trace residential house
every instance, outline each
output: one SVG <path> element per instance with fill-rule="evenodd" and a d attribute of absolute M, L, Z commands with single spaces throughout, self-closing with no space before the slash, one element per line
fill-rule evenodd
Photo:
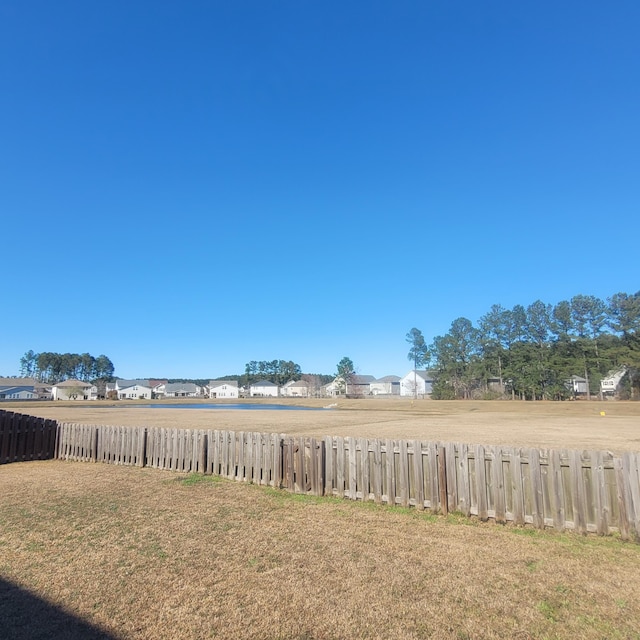
<path fill-rule="evenodd" d="M 327 384 L 322 387 L 322 392 L 323 396 L 333 397 L 344 393 L 344 384 L 341 378 L 335 378 L 334 380 Z"/>
<path fill-rule="evenodd" d="M 344 381 L 340 376 L 336 377 L 333 381 L 324 386 L 325 394 L 329 396 L 334 396 L 346 394 L 348 396 L 365 396 L 371 394 L 370 385 L 376 380 L 374 376 L 353 374 L 346 385 Z"/>
<path fill-rule="evenodd" d="M 36 388 L 37 382 L 34 378 L 0 378 L 0 400 L 25 400 L 38 399 L 38 392 Z"/>
<path fill-rule="evenodd" d="M 309 397 L 310 393 L 309 388 L 309 383 L 303 380 L 293 381 L 293 380 L 288 382 L 282 387 L 281 392 L 281 396 L 292 397 Z"/>
<path fill-rule="evenodd" d="M 374 396 L 396 396 L 400 395 L 400 383 L 401 377 L 393 375 L 389 375 L 371 382 L 369 386 L 370 394 Z"/>
<path fill-rule="evenodd" d="M 152 399 L 152 388 L 149 380 L 126 380 L 118 379 L 115 383 L 114 390 L 118 399 Z M 107 386 L 107 392 L 111 389 Z"/>
<path fill-rule="evenodd" d="M 371 375 L 364 375 L 356 374 L 352 375 L 347 386 L 347 395 L 354 396 L 361 396 L 370 395 L 370 386 L 372 382 L 375 382 L 376 378 Z"/>
<path fill-rule="evenodd" d="M 223 398 L 233 398 L 237 399 L 239 395 L 238 381 L 234 380 L 213 380 L 209 382 L 209 397 L 218 399 Z"/>
<path fill-rule="evenodd" d="M 198 397 L 202 395 L 202 388 L 193 383 L 167 383 L 164 388 L 164 398 L 187 397 Z"/>
<path fill-rule="evenodd" d="M 608 372 L 607 376 L 601 379 L 601 391 L 605 396 L 610 397 L 615 396 L 619 391 L 621 382 L 628 370 L 626 366 L 622 366 L 615 370 Z"/>
<path fill-rule="evenodd" d="M 588 391 L 588 383 L 586 379 L 577 375 L 573 375 L 564 382 L 564 386 L 575 396 L 580 395 L 587 395 Z"/>
<path fill-rule="evenodd" d="M 38 395 L 33 386 L 8 386 L 2 385 L 0 388 L 0 400 L 33 400 L 38 399 Z"/>
<path fill-rule="evenodd" d="M 52 386 L 52 396 L 53 400 L 64 400 L 68 401 L 85 400 L 97 400 L 98 396 L 98 390 L 96 386 L 89 382 L 70 379 Z"/>
<path fill-rule="evenodd" d="M 253 397 L 278 397 L 279 393 L 279 389 L 278 385 L 266 380 L 261 380 L 249 386 L 250 396 Z"/>
<path fill-rule="evenodd" d="M 400 379 L 400 395 L 404 397 L 422 397 L 432 394 L 434 378 L 432 372 L 424 370 L 412 370 Z"/>
<path fill-rule="evenodd" d="M 152 397 L 154 398 L 163 397 L 165 392 L 165 388 L 169 381 L 165 379 L 164 380 L 156 379 L 149 379 L 149 385 L 152 390 Z"/>
<path fill-rule="evenodd" d="M 52 391 L 52 385 L 38 382 L 34 386 L 34 391 L 36 392 L 38 400 L 53 400 Z"/>

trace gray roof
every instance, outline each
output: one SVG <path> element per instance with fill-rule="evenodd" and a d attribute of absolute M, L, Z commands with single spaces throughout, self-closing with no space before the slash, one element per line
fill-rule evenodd
<path fill-rule="evenodd" d="M 66 380 L 66 381 L 59 383 L 54 386 L 59 387 L 70 387 L 68 388 L 74 387 L 87 388 L 93 386 L 92 383 L 80 381 L 81 380 Z"/>
<path fill-rule="evenodd" d="M 116 382 L 117 388 L 121 390 L 127 388 L 132 387 L 138 385 L 138 386 L 151 387 L 150 381 L 142 379 L 129 380 L 117 379 Z"/>
<path fill-rule="evenodd" d="M 189 393 L 193 393 L 197 391 L 197 386 L 193 383 L 168 383 L 165 387 L 165 394 L 174 392 L 183 391 Z"/>
<path fill-rule="evenodd" d="M 381 383 L 388 382 L 398 382 L 402 379 L 398 376 L 394 375 L 387 375 L 375 381 L 378 382 L 383 382 Z"/>
<path fill-rule="evenodd" d="M 6 394 L 7 392 L 12 394 L 17 393 L 24 391 L 35 393 L 34 387 L 29 385 L 11 386 L 0 385 L 0 393 Z"/>
<path fill-rule="evenodd" d="M 37 384 L 37 380 L 33 378 L 23 377 L 0 377 L 0 386 L 33 386 Z"/>
<path fill-rule="evenodd" d="M 308 387 L 309 385 L 308 381 L 303 380 L 295 381 L 296 380 L 291 380 L 284 385 L 284 387 Z"/>
<path fill-rule="evenodd" d="M 278 385 L 269 381 L 265 380 L 261 380 L 257 382 L 256 382 L 249 386 L 254 387 L 267 387 L 271 386 L 273 387 L 277 387 Z"/>
<path fill-rule="evenodd" d="M 415 370 L 417 374 L 426 380 L 433 380 L 435 375 L 435 371 L 425 370 Z M 404 377 L 407 377 L 407 375 L 412 374 L 414 370 L 412 370 Z"/>
<path fill-rule="evenodd" d="M 350 380 L 350 384 L 368 384 L 376 381 L 375 377 L 371 375 L 353 375 Z"/>
<path fill-rule="evenodd" d="M 238 387 L 238 381 L 236 380 L 213 380 L 209 382 L 209 386 L 210 388 L 214 388 L 219 387 L 225 385 L 234 387 Z"/>

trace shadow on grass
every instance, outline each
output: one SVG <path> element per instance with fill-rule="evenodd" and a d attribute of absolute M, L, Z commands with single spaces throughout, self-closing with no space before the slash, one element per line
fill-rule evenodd
<path fill-rule="evenodd" d="M 58 607 L 49 603 L 17 586 L 0 578 L 0 637 L 4 640 L 81 640 L 117 640 L 117 636 L 112 635 L 80 619 Z"/>

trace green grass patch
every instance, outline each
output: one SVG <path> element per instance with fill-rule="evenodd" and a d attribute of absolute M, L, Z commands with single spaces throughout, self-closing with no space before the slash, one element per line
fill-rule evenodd
<path fill-rule="evenodd" d="M 176 481 L 183 486 L 191 486 L 205 484 L 217 484 L 223 481 L 221 478 L 217 476 L 200 474 L 201 473 L 189 473 L 187 476 L 178 478 L 174 481 Z"/>

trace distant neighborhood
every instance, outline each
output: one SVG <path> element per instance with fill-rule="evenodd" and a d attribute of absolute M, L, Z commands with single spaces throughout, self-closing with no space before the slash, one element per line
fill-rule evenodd
<path fill-rule="evenodd" d="M 263 379 L 246 386 L 240 385 L 237 380 L 212 380 L 206 385 L 201 386 L 190 382 L 171 383 L 166 380 L 138 379 L 130 380 L 119 379 L 105 384 L 102 389 L 90 382 L 71 379 L 52 385 L 42 383 L 33 378 L 0 378 L 0 400 L 96 400 L 100 399 L 115 400 L 146 400 L 176 398 L 234 399 L 250 397 L 282 397 L 299 398 L 347 396 L 351 397 L 374 396 L 429 396 L 432 390 L 433 378 L 429 371 L 411 371 L 403 377 L 391 375 L 378 379 L 370 375 L 352 375 L 346 382 L 338 376 L 328 384 L 324 385 L 303 379 L 292 380 L 282 385 Z"/>
<path fill-rule="evenodd" d="M 265 380 L 259 380 L 247 386 L 239 385 L 238 380 L 212 380 L 206 385 L 201 386 L 191 382 L 169 382 L 165 380 L 138 379 L 132 380 L 117 379 L 100 385 L 75 379 L 70 379 L 54 384 L 45 384 L 33 378 L 0 378 L 0 401 L 34 400 L 73 401 L 98 400 L 150 400 L 175 398 L 226 399 L 280 397 L 285 398 L 342 397 L 410 397 L 429 398 L 433 390 L 434 371 L 412 369 L 403 376 L 389 375 L 378 379 L 371 375 L 354 374 L 346 381 L 338 376 L 333 381 L 324 385 L 303 379 L 293 380 L 281 385 Z M 621 381 L 627 372 L 626 367 L 619 367 L 601 380 L 602 397 L 615 398 L 619 390 Z M 587 379 L 573 374 L 564 384 L 575 398 L 587 397 Z M 497 377 L 489 380 L 489 387 L 496 391 L 501 391 L 501 382 Z"/>

